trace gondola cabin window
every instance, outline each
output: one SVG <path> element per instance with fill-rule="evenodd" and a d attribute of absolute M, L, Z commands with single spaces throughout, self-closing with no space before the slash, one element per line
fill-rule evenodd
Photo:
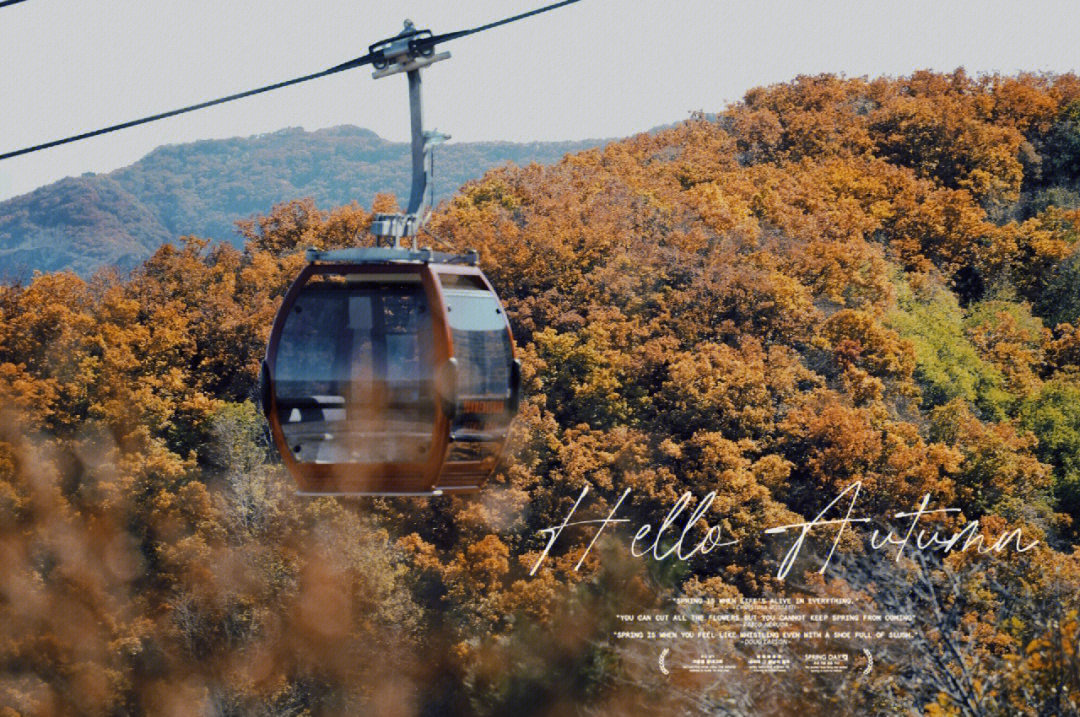
<path fill-rule="evenodd" d="M 482 440 L 488 434 L 503 436 L 512 414 L 507 410 L 513 349 L 505 315 L 497 297 L 485 288 L 459 288 L 461 280 L 448 287 L 444 277 L 443 292 L 454 355 L 458 363 L 457 410 L 451 432 L 459 438 L 473 438 L 477 440 L 456 443 L 451 449 L 449 461 L 482 461 L 493 458 L 499 448 L 495 442 Z M 453 277 L 467 280 L 473 277 Z"/>
<path fill-rule="evenodd" d="M 278 417 L 292 454 L 299 463 L 378 463 L 422 460 L 430 448 L 434 408 L 430 381 L 431 345 L 430 309 L 419 281 L 407 281 L 316 282 L 306 286 L 288 314 L 281 335 L 276 368 Z"/>

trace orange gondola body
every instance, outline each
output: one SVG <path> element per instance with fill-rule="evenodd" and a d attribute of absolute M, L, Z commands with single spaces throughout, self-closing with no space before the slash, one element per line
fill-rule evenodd
<path fill-rule="evenodd" d="M 430 495 L 477 492 L 494 470 L 519 401 L 520 370 L 506 313 L 486 277 L 475 265 L 475 255 L 463 257 L 416 250 L 372 248 L 309 253 L 309 263 L 287 291 L 273 324 L 262 369 L 262 400 L 274 443 L 303 494 L 346 495 Z"/>

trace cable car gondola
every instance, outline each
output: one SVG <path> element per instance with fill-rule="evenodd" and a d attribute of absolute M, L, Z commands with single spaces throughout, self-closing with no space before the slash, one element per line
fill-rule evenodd
<path fill-rule="evenodd" d="M 457 255 L 416 248 L 416 236 L 423 223 L 430 152 L 446 136 L 422 131 L 420 70 L 450 55 L 433 51 L 435 43 L 463 35 L 458 33 L 436 37 L 407 21 L 401 34 L 372 45 L 363 60 L 376 66 L 375 79 L 404 72 L 408 79 L 411 116 L 412 188 L 406 213 L 376 215 L 371 227 L 376 247 L 307 252 L 308 263 L 288 290 L 272 327 L 262 371 L 262 402 L 276 447 L 305 495 L 435 495 L 478 491 L 493 471 L 519 403 L 520 370 L 507 317 L 492 286 L 478 267 L 476 251 Z M 404 238 L 412 238 L 412 249 L 401 246 Z"/>
<path fill-rule="evenodd" d="M 304 494 L 421 495 L 478 491 L 494 468 L 519 401 L 520 369 L 505 311 L 486 277 L 476 266 L 476 253 L 464 256 L 394 247 L 307 252 L 309 261 L 286 294 L 274 321 L 263 366 L 263 402 L 276 446 Z"/>

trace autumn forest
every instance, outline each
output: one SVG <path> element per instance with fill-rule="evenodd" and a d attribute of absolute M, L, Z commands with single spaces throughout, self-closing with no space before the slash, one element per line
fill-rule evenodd
<path fill-rule="evenodd" d="M 1080 77 L 1073 75 L 970 76 L 960 71 L 877 79 L 810 76 L 755 90 L 725 110 L 543 164 L 495 168 L 439 205 L 421 240 L 443 250 L 473 248 L 507 308 L 523 364 L 524 398 L 503 461 L 483 492 L 473 497 L 345 500 L 301 498 L 269 445 L 258 397 L 259 367 L 274 314 L 307 249 L 367 245 L 373 212 L 396 210 L 394 195 L 331 208 L 300 197 L 237 225 L 244 248 L 191 236 L 162 248 L 132 271 L 38 273 L 0 290 L 0 715 L 586 715 L 591 714 L 1080 715 L 1080 220 Z M 914 615 L 913 639 L 875 643 L 873 671 L 698 674 L 657 670 L 656 644 L 616 639 L 620 614 L 670 608 L 676 596 L 711 598 L 806 596 L 835 598 L 855 608 Z M 950 533 L 976 520 L 987 540 L 1019 528 L 1035 548 L 998 554 L 873 551 L 855 531 L 846 534 L 824 575 L 817 572 L 833 534 L 815 532 L 786 579 L 777 575 L 789 543 L 763 531 L 810 518 L 855 481 L 861 484 L 859 512 L 881 518 L 912 509 L 929 492 L 935 506 L 960 508 L 934 523 Z M 569 526 L 534 573 L 550 527 L 560 524 L 587 486 L 576 520 L 603 518 L 630 488 L 619 510 L 630 526 L 659 522 L 681 495 L 716 495 L 688 543 L 713 524 L 738 543 L 682 562 L 630 555 L 631 528 L 613 527 L 585 554 L 596 528 Z M 743 647 L 727 642 L 712 649 L 740 664 Z M 699 647 L 674 641 L 671 659 Z"/>

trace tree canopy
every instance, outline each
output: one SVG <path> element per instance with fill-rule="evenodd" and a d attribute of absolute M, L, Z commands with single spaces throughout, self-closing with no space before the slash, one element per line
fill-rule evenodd
<path fill-rule="evenodd" d="M 343 502 L 299 498 L 265 443 L 254 387 L 272 316 L 306 249 L 361 245 L 373 212 L 391 207 L 392 196 L 323 211 L 310 199 L 291 200 L 239 225 L 244 248 L 193 238 L 162 247 L 130 273 L 49 273 L 0 288 L 0 677 L 0 708 L 13 712 L 292 714 L 568 714 L 576 704 L 601 712 L 1007 715 L 1077 714 L 1079 703 L 1080 379 L 1080 201 L 1080 79 L 1072 75 L 969 76 L 959 71 L 869 80 L 816 75 L 753 91 L 723 112 L 572 155 L 555 164 L 495 168 L 440 205 L 428 229 L 439 248 L 474 248 L 506 305 L 524 362 L 525 400 L 504 462 L 480 497 Z M 916 615 L 919 638 L 892 646 L 871 675 L 845 675 L 840 686 L 795 669 L 761 691 L 759 674 L 734 672 L 722 680 L 659 681 L 654 655 L 611 639 L 617 615 L 666 604 L 673 595 L 758 596 L 830 595 Z M 858 480 L 863 510 L 879 516 L 913 508 L 924 495 L 963 511 L 942 523 L 955 528 L 977 519 L 987 537 L 1017 528 L 1040 541 L 1029 553 L 877 561 L 855 540 L 844 542 L 836 571 L 821 578 L 808 561 L 778 580 L 785 547 L 763 529 L 804 520 Z M 549 528 L 561 522 L 587 486 L 581 519 L 604 517 L 630 488 L 619 514 L 635 526 L 659 521 L 682 494 L 716 494 L 705 518 L 739 543 L 683 562 L 631 558 L 620 540 L 602 541 L 575 570 L 596 529 L 569 527 L 534 574 Z"/>

